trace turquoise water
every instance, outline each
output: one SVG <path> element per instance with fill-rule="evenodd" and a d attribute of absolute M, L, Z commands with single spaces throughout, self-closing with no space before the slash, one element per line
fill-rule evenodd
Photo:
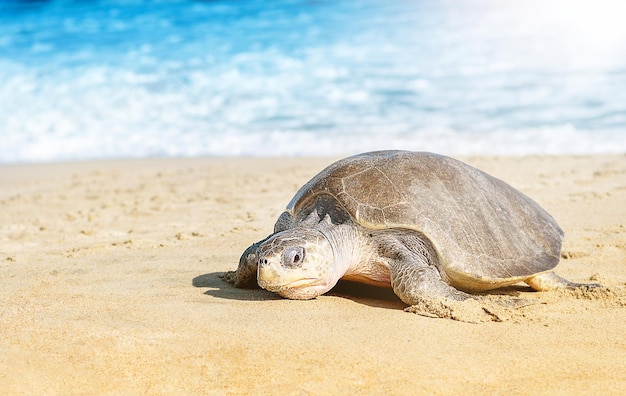
<path fill-rule="evenodd" d="M 282 1 L 113 1 L 0 1 L 0 162 L 28 162 L 127 157 L 215 155 L 219 156 L 336 155 L 381 148 L 400 148 L 458 154 L 626 153 L 626 5 L 612 0 L 554 2 L 524 1 Z"/>

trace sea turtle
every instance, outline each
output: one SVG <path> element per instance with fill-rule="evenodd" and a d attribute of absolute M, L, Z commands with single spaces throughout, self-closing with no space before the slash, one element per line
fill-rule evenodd
<path fill-rule="evenodd" d="M 395 294 L 415 312 L 428 316 L 445 317 L 465 321 L 482 321 L 481 315 L 498 319 L 491 301 L 477 293 L 525 281 L 534 291 L 561 288 L 586 288 L 600 286 L 574 283 L 558 276 L 552 270 L 559 261 L 563 232 L 551 215 L 528 197 L 504 182 L 458 160 L 433 153 L 401 151 L 376 151 L 349 157 L 333 163 L 300 188 L 278 219 L 273 234 L 245 249 L 232 279 L 237 287 L 259 286 L 289 299 L 311 299 L 329 291 L 341 278 L 380 286 L 392 287 Z"/>

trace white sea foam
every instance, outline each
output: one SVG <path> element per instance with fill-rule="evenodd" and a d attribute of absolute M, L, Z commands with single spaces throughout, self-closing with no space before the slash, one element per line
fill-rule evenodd
<path fill-rule="evenodd" d="M 573 29 L 551 5 L 537 22 L 531 19 L 539 6 L 535 1 L 502 5 L 476 0 L 456 4 L 350 1 L 314 4 L 300 1 L 188 3 L 184 1 L 132 2 L 102 1 L 92 8 L 55 0 L 20 12 L 0 8 L 0 163 L 123 157 L 172 156 L 266 156 L 339 155 L 384 148 L 436 151 L 449 154 L 541 154 L 626 153 L 626 58 L 613 55 L 626 53 L 626 40 L 606 40 L 606 35 L 626 35 L 626 30 L 613 16 L 620 5 L 610 0 L 598 0 L 608 7 L 605 30 Z M 586 5 L 575 1 L 563 7 L 581 19 Z M 596 8 L 589 23 L 596 27 L 601 19 Z M 577 53 L 568 38 L 579 39 Z M 592 56 L 593 60 L 576 58 L 576 53 Z M 562 25 L 563 33 L 546 28 Z"/>

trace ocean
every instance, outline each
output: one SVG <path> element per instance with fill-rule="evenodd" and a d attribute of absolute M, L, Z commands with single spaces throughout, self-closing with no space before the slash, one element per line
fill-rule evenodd
<path fill-rule="evenodd" d="M 58 0 L 20 1 L 0 1 L 0 164 L 118 158 L 211 156 L 334 156 L 370 150 L 395 148 L 431 151 L 452 155 L 489 154 L 498 155 L 626 153 L 626 3 L 620 0 L 519 1 L 497 0 L 434 1 L 428 0 L 273 0 L 195 0 Z"/>

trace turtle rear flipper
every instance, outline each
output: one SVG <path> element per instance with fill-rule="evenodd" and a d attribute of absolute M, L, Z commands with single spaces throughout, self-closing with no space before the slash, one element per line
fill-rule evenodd
<path fill-rule="evenodd" d="M 529 278 L 524 281 L 526 283 L 532 288 L 537 291 L 543 291 L 565 289 L 573 290 L 578 289 L 585 289 L 604 288 L 601 284 L 594 283 L 590 284 L 572 282 L 550 271 L 545 273 L 539 274 Z"/>

